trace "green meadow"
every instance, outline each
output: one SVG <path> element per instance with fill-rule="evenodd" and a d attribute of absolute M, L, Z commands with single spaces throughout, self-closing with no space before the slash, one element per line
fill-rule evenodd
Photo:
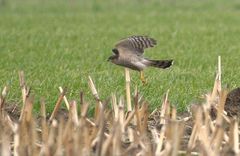
<path fill-rule="evenodd" d="M 137 85 L 141 95 L 149 102 L 151 110 L 161 105 L 163 96 L 169 88 L 169 99 L 172 105 L 176 105 L 179 111 L 185 110 L 189 104 L 201 102 L 201 96 L 212 90 L 217 66 L 217 58 L 220 54 L 222 58 L 222 78 L 223 86 L 227 86 L 232 89 L 240 85 L 240 2 L 236 0 L 178 0 L 135 0 L 131 1 L 123 0 L 88 1 L 84 0 L 20 0 L 0 0 L 0 90 L 7 84 L 10 88 L 7 98 L 8 103 L 21 103 L 21 93 L 19 82 L 18 71 L 23 70 L 25 74 L 26 82 L 35 98 L 35 111 L 38 112 L 40 98 L 44 96 L 49 112 L 53 109 L 59 94 L 58 86 L 67 87 L 67 97 L 69 101 L 74 99 L 79 103 L 80 91 L 84 92 L 85 98 L 93 107 L 95 102 L 88 86 L 88 75 L 93 78 L 102 100 L 108 99 L 113 92 L 120 96 L 125 96 L 125 87 L 124 68 L 112 64 L 106 60 L 112 54 L 111 49 L 118 40 L 132 35 L 147 35 L 156 39 L 158 43 L 156 47 L 146 50 L 144 56 L 155 59 L 174 59 L 174 65 L 169 69 L 165 70 L 150 68 L 145 71 L 147 85 L 142 85 L 137 71 L 131 71 L 131 83 L 132 95 Z"/>

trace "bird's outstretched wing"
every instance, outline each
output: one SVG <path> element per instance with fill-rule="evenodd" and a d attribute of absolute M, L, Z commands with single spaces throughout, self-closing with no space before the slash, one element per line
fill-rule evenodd
<path fill-rule="evenodd" d="M 144 53 L 144 49 L 152 47 L 154 47 L 157 43 L 155 39 L 145 36 L 132 36 L 127 38 L 126 38 L 119 41 L 115 46 L 117 49 L 125 49 L 125 51 L 135 53 L 138 55 L 142 55 Z"/>

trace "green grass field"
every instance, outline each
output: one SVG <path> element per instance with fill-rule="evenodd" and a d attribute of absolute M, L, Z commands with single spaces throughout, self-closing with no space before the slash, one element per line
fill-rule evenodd
<path fill-rule="evenodd" d="M 131 72 L 132 82 L 132 91 L 137 85 L 141 93 L 150 104 L 152 109 L 161 104 L 163 94 L 170 88 L 169 100 L 172 104 L 177 105 L 179 110 L 183 110 L 191 103 L 199 101 L 201 95 L 211 90 L 215 74 L 218 54 L 222 56 L 223 83 L 229 85 L 231 89 L 240 85 L 240 43 L 240 2 L 236 0 L 207 0 L 200 1 L 194 0 L 152 0 L 148 1 L 142 0 L 135 0 L 131 1 L 123 0 L 87 1 L 81 0 L 55 1 L 40 0 L 18 1 L 2 0 L 0 10 L 0 90 L 7 84 L 11 87 L 7 99 L 13 102 L 21 102 L 21 94 L 18 77 L 18 70 L 24 70 L 28 86 L 31 86 L 36 102 L 35 110 L 37 110 L 40 97 L 45 97 L 48 109 L 52 109 L 59 95 L 58 86 L 62 86 L 68 89 L 67 98 L 79 100 L 79 92 L 84 91 L 86 100 L 92 102 L 92 97 L 87 82 L 88 75 L 92 76 L 102 99 L 107 99 L 114 91 L 118 95 L 125 95 L 124 69 L 109 63 L 107 59 L 111 54 L 114 43 L 120 39 L 132 35 L 147 35 L 156 39 L 159 43 L 155 48 L 149 49 L 145 52 L 145 56 L 157 59 L 175 59 L 174 65 L 168 70 L 161 70 L 152 68 L 145 71 L 148 84 L 144 87 L 140 81 L 138 72 Z"/>

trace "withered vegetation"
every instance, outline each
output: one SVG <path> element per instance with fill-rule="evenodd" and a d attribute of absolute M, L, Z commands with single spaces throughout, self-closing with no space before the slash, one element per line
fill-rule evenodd
<path fill-rule="evenodd" d="M 7 99 L 8 87 L 4 87 L 0 99 L 0 149 L 1 155 L 8 156 L 12 155 L 17 156 L 31 156 L 38 155 L 51 156 L 55 155 L 88 156 L 94 155 L 99 156 L 115 155 L 119 156 L 124 155 L 151 156 L 184 155 L 221 156 L 234 155 L 239 155 L 239 135 L 237 114 L 239 105 L 234 101 L 238 101 L 240 94 L 235 90 L 228 95 L 228 90 L 221 87 L 221 64 L 219 56 L 218 69 L 213 89 L 210 93 L 205 95 L 205 102 L 202 104 L 194 104 L 190 106 L 189 112 L 177 114 L 176 108 L 172 106 L 168 98 L 169 91 L 164 95 L 161 108 L 157 108 L 151 113 L 148 109 L 149 103 L 143 99 L 136 87 L 133 98 L 130 95 L 130 77 L 128 69 L 125 69 L 126 77 L 126 99 L 112 94 L 109 100 L 101 100 L 93 81 L 90 76 L 88 81 L 90 89 L 96 101 L 94 114 L 91 118 L 87 113 L 90 104 L 83 97 L 82 93 L 80 97 L 80 111 L 76 101 L 68 101 L 65 89 L 59 88 L 60 93 L 54 109 L 49 117 L 46 116 L 45 103 L 43 99 L 41 101 L 41 109 L 40 117 L 35 117 L 32 112 L 34 104 L 34 99 L 28 86 L 26 85 L 23 72 L 19 72 L 21 90 L 23 104 L 22 108 L 13 105 L 9 106 Z M 63 101 L 66 105 L 67 111 L 62 111 L 60 108 Z"/>

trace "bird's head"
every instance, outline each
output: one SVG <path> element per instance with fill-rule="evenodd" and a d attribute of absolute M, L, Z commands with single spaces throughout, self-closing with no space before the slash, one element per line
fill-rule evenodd
<path fill-rule="evenodd" d="M 108 58 L 108 61 L 115 62 L 115 60 L 117 60 L 119 56 L 119 53 L 117 49 L 112 49 L 112 52 L 115 54 L 113 55 Z"/>

